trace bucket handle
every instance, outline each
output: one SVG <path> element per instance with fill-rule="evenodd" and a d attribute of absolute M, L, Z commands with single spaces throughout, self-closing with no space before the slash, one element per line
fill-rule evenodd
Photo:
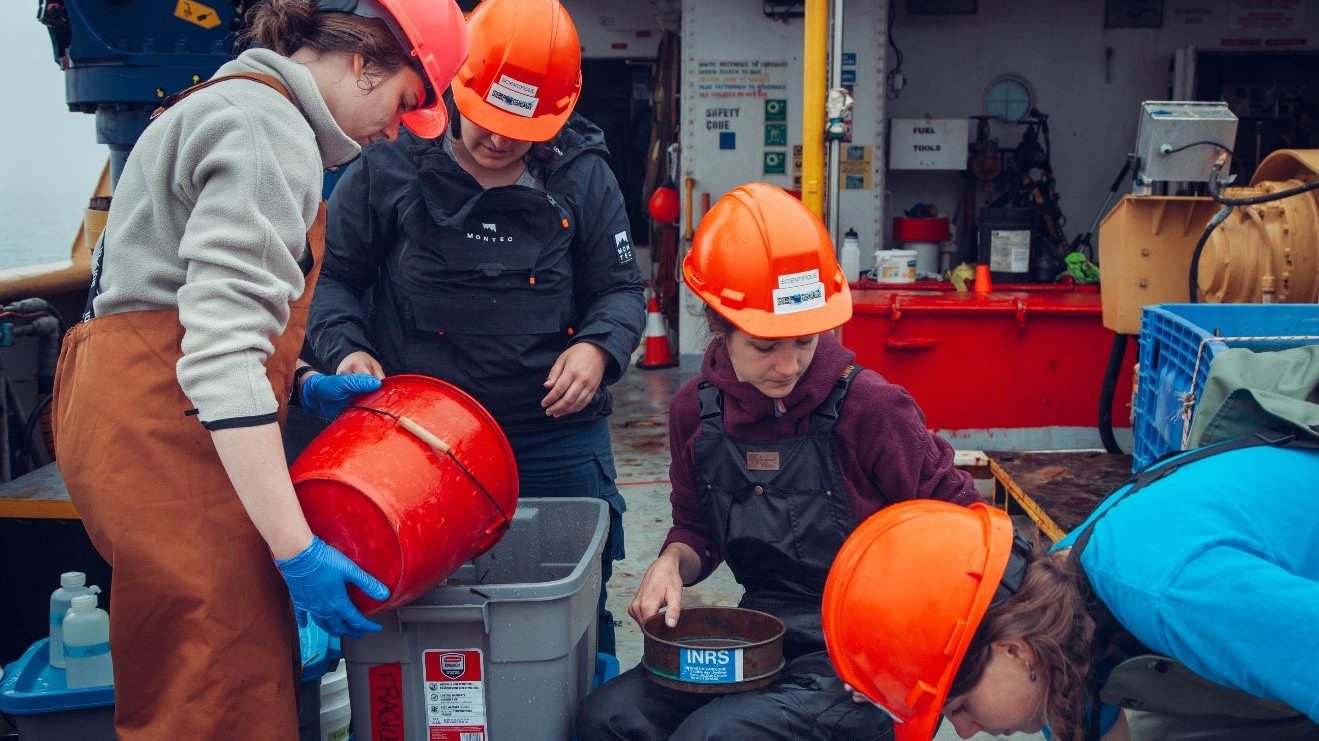
<path fill-rule="evenodd" d="M 451 448 L 446 442 L 406 416 L 398 414 L 397 421 L 399 425 L 432 448 L 440 455 L 449 455 Z"/>
<path fill-rule="evenodd" d="M 503 521 L 503 527 L 507 528 L 510 524 L 510 518 L 504 511 L 476 477 L 452 454 L 450 445 L 415 421 L 404 415 L 390 415 L 395 417 L 398 425 L 430 447 L 436 453 L 437 457 L 447 457 L 454 462 L 463 473 L 477 486 L 499 513 Z"/>
<path fill-rule="evenodd" d="M 390 417 L 401 427 L 432 449 L 438 457 L 448 457 L 477 488 L 482 492 L 502 518 L 504 528 L 511 526 L 511 518 L 489 492 L 477 477 L 473 475 L 453 453 L 449 444 L 413 420 L 404 415 L 397 415 L 387 411 L 359 405 L 347 405 L 344 410 L 354 409 Z"/>

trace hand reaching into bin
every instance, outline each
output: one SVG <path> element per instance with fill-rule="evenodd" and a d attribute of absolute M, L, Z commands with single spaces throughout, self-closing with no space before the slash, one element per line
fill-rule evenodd
<path fill-rule="evenodd" d="M 370 598 L 380 601 L 387 599 L 390 592 L 385 585 L 364 571 L 341 552 L 314 536 L 311 544 L 299 554 L 289 559 L 275 561 L 290 590 L 300 626 L 304 625 L 308 616 L 333 635 L 360 638 L 368 632 L 380 632 L 381 626 L 365 617 L 350 601 L 346 588 L 349 583 L 356 585 Z"/>

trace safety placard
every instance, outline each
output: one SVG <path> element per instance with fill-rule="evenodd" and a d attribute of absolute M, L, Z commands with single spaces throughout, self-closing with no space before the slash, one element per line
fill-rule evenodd
<path fill-rule="evenodd" d="M 686 682 L 716 684 L 738 682 L 744 679 L 743 649 L 714 649 L 682 648 L 679 656 L 678 679 Z"/>
<path fill-rule="evenodd" d="M 488 741 L 482 652 L 478 649 L 450 650 L 425 650 L 423 657 L 423 677 L 427 717 L 428 741 Z"/>
<path fill-rule="evenodd" d="M 208 30 L 220 25 L 221 20 L 215 9 L 209 6 L 193 0 L 178 0 L 174 12 L 174 16 Z"/>

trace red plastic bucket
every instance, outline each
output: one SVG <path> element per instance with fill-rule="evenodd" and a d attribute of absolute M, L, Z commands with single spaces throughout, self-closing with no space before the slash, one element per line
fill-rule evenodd
<path fill-rule="evenodd" d="M 943 217 L 924 217 L 920 218 L 904 217 L 893 217 L 893 239 L 898 242 L 943 242 L 950 238 L 949 218 Z"/>
<path fill-rule="evenodd" d="M 495 420 L 475 400 L 451 384 L 418 374 L 385 378 L 381 389 L 358 398 L 308 445 L 289 470 L 310 530 L 391 588 L 391 597 L 379 603 L 350 586 L 352 600 L 366 615 L 403 605 L 444 580 L 462 564 L 491 548 L 507 529 L 517 503 L 518 475 L 511 447 Z"/>

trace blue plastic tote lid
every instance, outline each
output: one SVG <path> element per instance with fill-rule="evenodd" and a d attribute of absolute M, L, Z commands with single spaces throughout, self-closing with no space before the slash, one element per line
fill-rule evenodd
<path fill-rule="evenodd" d="M 298 632 L 299 636 L 301 663 L 301 682 L 306 683 L 318 680 L 325 674 L 328 668 L 330 645 L 330 636 L 312 620 L 308 619 L 306 626 L 300 626 Z"/>
<path fill-rule="evenodd" d="M 104 686 L 73 689 L 67 688 L 64 670 L 49 665 L 49 638 L 43 638 L 35 643 L 16 661 L 4 667 L 3 679 L 0 683 L 0 712 L 17 715 L 51 713 L 109 706 L 114 704 L 114 686 Z"/>

